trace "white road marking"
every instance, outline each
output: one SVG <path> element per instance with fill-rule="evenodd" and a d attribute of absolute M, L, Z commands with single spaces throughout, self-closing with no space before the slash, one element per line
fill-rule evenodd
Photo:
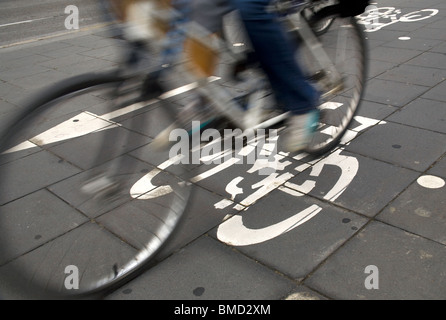
<path fill-rule="evenodd" d="M 446 183 L 445 180 L 439 177 L 431 175 L 425 175 L 418 178 L 417 181 L 419 185 L 425 188 L 432 189 L 439 189 L 445 186 Z"/>
<path fill-rule="evenodd" d="M 27 20 L 16 22 L 4 24 L 0 25 L 0 28 L 4 27 L 8 27 L 9 26 L 21 24 L 30 23 L 37 21 L 49 19 L 54 18 L 52 17 L 44 17 L 46 18 L 41 18 L 37 19 Z"/>

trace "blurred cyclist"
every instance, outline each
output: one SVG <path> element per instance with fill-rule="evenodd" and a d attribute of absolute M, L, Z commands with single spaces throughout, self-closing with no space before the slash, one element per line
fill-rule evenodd
<path fill-rule="evenodd" d="M 310 142 L 319 120 L 319 111 L 317 107 L 319 103 L 319 94 L 305 78 L 303 73 L 296 60 L 294 42 L 290 41 L 276 14 L 266 10 L 273 0 L 192 0 L 192 18 L 212 32 L 221 31 L 221 17 L 231 9 L 231 5 L 239 11 L 254 50 L 254 55 L 265 72 L 277 99 L 285 110 L 291 113 L 286 131 L 286 140 L 285 147 L 292 152 L 304 149 Z"/>
<path fill-rule="evenodd" d="M 295 56 L 296 49 L 278 19 L 276 14 L 267 10 L 269 5 L 275 0 L 160 0 L 164 3 L 169 3 L 183 13 L 189 14 L 191 18 L 212 33 L 217 33 L 222 31 L 223 16 L 234 9 L 239 11 L 254 51 L 250 55 L 260 63 L 268 78 L 277 100 L 284 110 L 291 113 L 285 133 L 285 149 L 292 152 L 304 149 L 309 143 L 318 124 L 320 114 L 317 108 L 319 101 L 319 94 L 305 78 L 302 71 L 298 65 Z M 118 6 L 147 2 L 143 0 L 111 0 Z M 142 11 L 143 7 L 134 6 L 132 13 L 136 15 Z M 293 0 L 299 3 L 306 0 Z M 144 37 L 144 35 L 136 35 L 136 37 Z"/>

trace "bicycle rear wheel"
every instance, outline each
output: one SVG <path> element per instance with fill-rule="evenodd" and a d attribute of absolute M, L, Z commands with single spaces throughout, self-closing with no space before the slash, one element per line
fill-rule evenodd
<path fill-rule="evenodd" d="M 0 144 L 0 285 L 3 298 L 75 298 L 92 297 L 116 286 L 141 272 L 153 260 L 177 227 L 187 203 L 191 188 L 180 178 L 185 168 L 168 159 L 167 152 L 152 148 L 151 140 L 174 121 L 176 111 L 161 99 L 156 99 L 157 94 L 141 99 L 141 78 L 124 79 L 108 74 L 90 74 L 65 81 L 36 97 L 10 127 L 4 131 Z"/>
<path fill-rule="evenodd" d="M 366 79 L 367 65 L 366 46 L 363 31 L 354 18 L 344 18 L 334 15 L 320 15 L 316 14 L 310 18 L 310 25 L 318 25 L 319 21 L 325 21 L 330 18 L 334 18 L 327 30 L 322 33 L 314 32 L 334 68 L 332 70 L 322 67 L 316 56 L 304 46 L 299 50 L 299 59 L 308 76 L 322 95 L 322 102 L 320 106 L 321 118 L 318 129 L 306 151 L 314 155 L 322 155 L 337 146 L 352 122 L 360 104 Z"/>

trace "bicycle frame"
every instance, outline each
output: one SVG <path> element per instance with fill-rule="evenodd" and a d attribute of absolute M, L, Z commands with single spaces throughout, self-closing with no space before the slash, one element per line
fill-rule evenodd
<path fill-rule="evenodd" d="M 258 76 L 248 78 L 243 83 L 248 86 L 245 95 L 250 97 L 249 107 L 245 108 L 237 100 L 238 96 L 234 94 L 220 83 L 228 80 L 228 74 L 217 78 L 213 73 L 217 66 L 217 60 L 223 61 L 230 66 L 244 60 L 247 49 L 237 52 L 231 49 L 230 44 L 223 37 L 212 34 L 207 30 L 196 23 L 189 21 L 181 26 L 182 37 L 185 50 L 173 61 L 168 61 L 169 69 L 177 69 L 180 73 L 182 78 L 186 79 L 195 84 L 195 90 L 210 102 L 210 107 L 214 109 L 216 114 L 226 117 L 241 130 L 266 128 L 281 122 L 288 117 L 288 113 L 283 113 L 273 118 L 262 121 L 252 120 L 247 123 L 245 115 L 248 109 L 251 115 L 255 117 L 260 114 L 265 102 L 263 98 L 268 90 L 265 80 Z M 329 88 L 343 80 L 339 74 L 306 20 L 301 17 L 302 11 L 309 6 L 313 6 L 316 4 L 308 2 L 304 3 L 289 0 L 277 2 L 276 7 L 271 9 L 277 11 L 288 31 L 299 34 L 303 46 L 307 47 L 317 62 L 321 70 L 325 70 L 328 76 L 324 80 L 324 87 Z M 159 9 L 151 11 L 151 18 L 155 21 L 164 21 L 168 19 L 178 19 L 182 14 L 172 8 L 163 7 Z M 152 39 L 152 45 L 160 47 L 165 46 L 166 42 Z M 168 44 L 167 50 L 158 48 L 159 51 L 175 51 L 176 49 L 168 46 L 178 46 L 178 42 Z"/>

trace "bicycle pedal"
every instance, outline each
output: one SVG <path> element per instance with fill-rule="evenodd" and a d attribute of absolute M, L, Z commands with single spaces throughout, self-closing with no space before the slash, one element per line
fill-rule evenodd
<path fill-rule="evenodd" d="M 345 89 L 344 82 L 345 81 L 341 80 L 332 86 L 329 86 L 332 88 L 329 89 L 321 95 L 321 99 L 324 99 L 331 95 L 334 95 L 340 92 Z"/>
<path fill-rule="evenodd" d="M 316 72 L 313 75 L 308 77 L 307 79 L 310 81 L 318 82 L 319 81 L 326 77 L 327 74 L 326 73 L 324 70 L 320 70 Z"/>

